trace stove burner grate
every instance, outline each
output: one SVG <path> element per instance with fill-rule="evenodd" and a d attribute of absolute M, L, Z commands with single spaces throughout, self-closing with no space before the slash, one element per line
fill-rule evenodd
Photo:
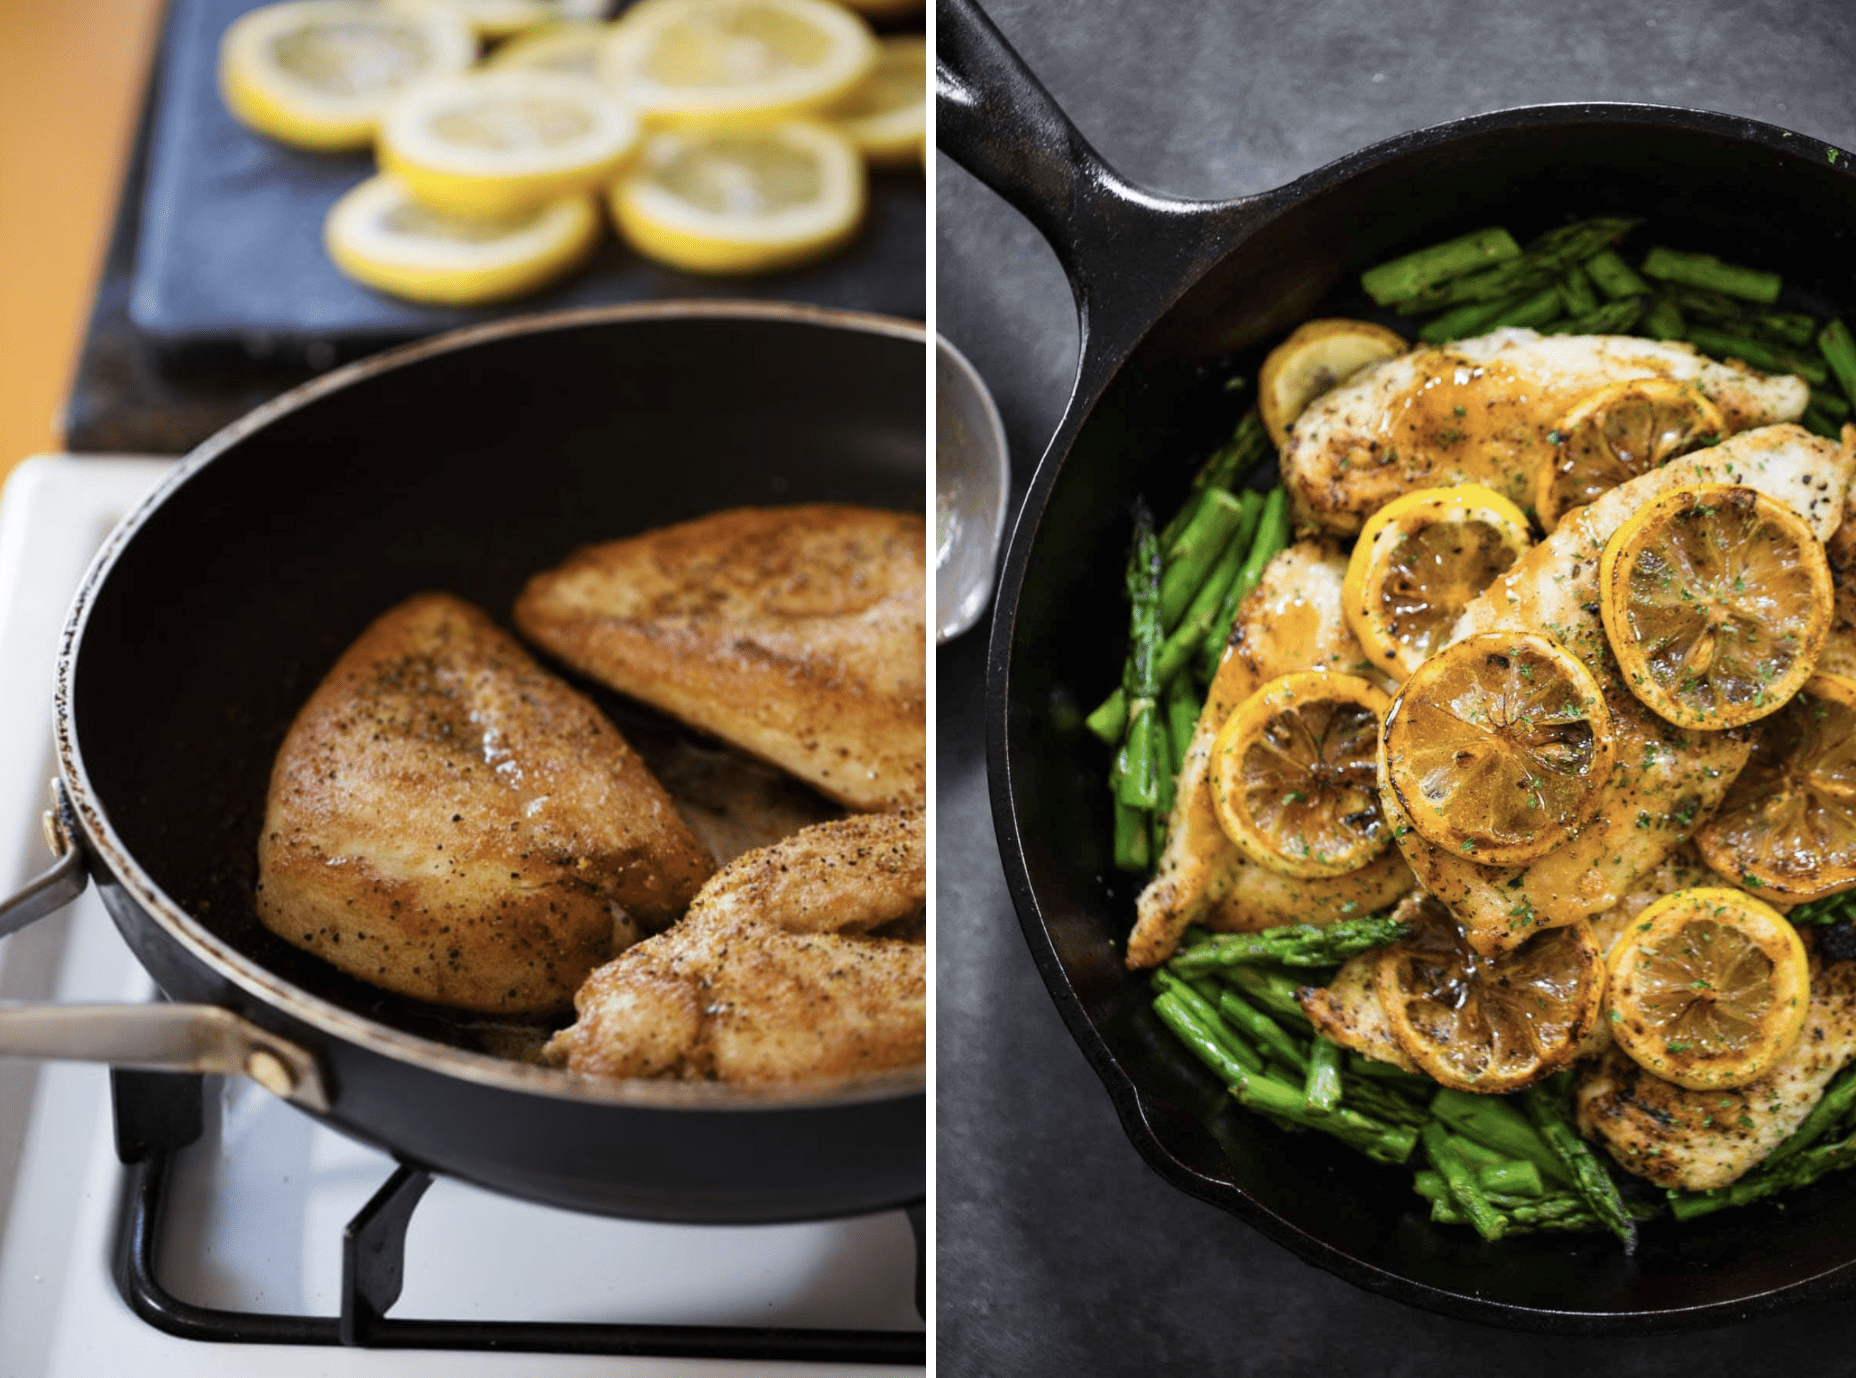
<path fill-rule="evenodd" d="M 156 1279 L 155 1266 L 173 1157 L 203 1133 L 203 1079 L 195 1075 L 113 1070 L 111 1075 L 118 1155 L 126 1167 L 113 1251 L 113 1270 L 118 1289 L 137 1316 L 161 1330 L 186 1339 L 235 1343 L 684 1357 L 926 1365 L 926 1338 L 920 1331 L 779 1328 L 775 1327 L 395 1319 L 386 1314 L 402 1290 L 407 1226 L 432 1177 L 422 1169 L 402 1164 L 347 1226 L 343 1243 L 343 1279 L 339 1317 L 311 1317 L 226 1310 L 201 1306 L 176 1298 Z M 925 1290 L 925 1223 L 922 1202 L 906 1209 L 916 1242 L 916 1310 L 923 1312 Z"/>

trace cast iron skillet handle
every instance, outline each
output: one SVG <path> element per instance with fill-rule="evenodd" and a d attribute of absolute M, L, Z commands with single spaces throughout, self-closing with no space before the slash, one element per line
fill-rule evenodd
<path fill-rule="evenodd" d="M 936 111 L 938 147 L 1028 218 L 1051 243 L 1070 282 L 1078 306 L 1084 373 L 1091 372 L 1093 335 L 1116 336 L 1113 324 L 1141 325 L 1176 298 L 1228 245 L 1228 236 L 1258 197 L 1221 202 L 1187 202 L 1144 191 L 1123 178 L 1093 149 L 974 0 L 937 0 Z"/>
<path fill-rule="evenodd" d="M 144 1070 L 247 1075 L 282 1098 L 323 1113 L 330 1108 L 319 1065 L 311 1053 L 262 1029 L 229 1010 L 213 1005 L 42 1005 L 0 1001 L 0 1056 L 96 1062 Z M 86 888 L 88 876 L 84 850 L 62 782 L 53 782 L 58 807 L 46 814 L 47 835 L 58 858 L 51 868 L 0 903 L 0 938 L 74 901 Z"/>

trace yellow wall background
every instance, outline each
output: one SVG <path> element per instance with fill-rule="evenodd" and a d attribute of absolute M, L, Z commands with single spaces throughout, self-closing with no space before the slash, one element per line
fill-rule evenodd
<path fill-rule="evenodd" d="M 0 478 L 26 455 L 62 447 L 57 418 L 68 390 L 88 316 L 159 23 L 161 0 L 0 0 Z"/>

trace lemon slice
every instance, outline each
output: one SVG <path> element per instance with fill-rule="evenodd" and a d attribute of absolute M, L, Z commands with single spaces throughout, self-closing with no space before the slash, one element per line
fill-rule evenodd
<path fill-rule="evenodd" d="M 505 220 L 457 217 L 425 207 L 391 176 L 379 175 L 352 189 L 337 201 L 324 223 L 324 245 L 340 269 L 363 284 L 408 300 L 449 305 L 472 305 L 521 295 L 560 277 L 584 260 L 599 243 L 603 229 L 595 197 L 583 193 Z"/>
<path fill-rule="evenodd" d="M 365 0 L 292 0 L 245 13 L 226 30 L 219 48 L 219 81 L 223 98 L 233 114 L 252 129 L 293 145 L 322 151 L 360 148 L 370 144 L 383 109 L 414 82 L 464 71 L 476 58 L 476 42 L 468 26 L 448 14 L 390 10 Z"/>
<path fill-rule="evenodd" d="M 927 44 L 921 36 L 899 35 L 882 39 L 878 64 L 870 76 L 849 95 L 831 107 L 827 118 L 851 139 L 873 164 L 891 166 L 920 158 L 927 130 Z"/>
<path fill-rule="evenodd" d="M 701 273 L 745 273 L 779 269 L 826 254 L 850 239 L 861 221 L 866 203 L 864 162 L 846 137 L 825 125 L 808 121 L 790 121 L 763 128 L 670 130 L 647 138 L 639 163 L 612 187 L 610 201 L 618 231 L 639 253 L 670 266 Z"/>
<path fill-rule="evenodd" d="M 1770 907 L 1737 891 L 1723 888 L 1698 888 L 1674 892 L 1650 905 L 1627 928 L 1610 954 L 1609 1021 L 1612 1033 L 1632 1060 L 1662 1079 L 1693 1089 L 1727 1089 L 1759 1080 L 1798 1042 L 1810 1001 L 1809 961 L 1796 929 Z"/>
<path fill-rule="evenodd" d="M 1399 1048 L 1421 1069 L 1443 1085 L 1464 1091 L 1492 1094 L 1521 1090 L 1571 1062 L 1598 1018 L 1607 984 L 1604 956 L 1586 920 L 1538 932 L 1513 951 L 1486 958 L 1477 954 L 1444 904 L 1427 896 L 1417 906 L 1402 905 L 1399 912 L 1413 924 L 1410 934 L 1378 954 L 1375 987 Z"/>
<path fill-rule="evenodd" d="M 1743 887 L 1760 889 L 1789 904 L 1820 898 L 1856 887 L 1856 682 L 1838 675 L 1817 674 L 1789 702 L 1756 726 L 1752 754 L 1711 820 L 1695 836 L 1708 866 Z"/>
<path fill-rule="evenodd" d="M 1347 319 L 1322 319 L 1307 322 L 1267 356 L 1258 378 L 1258 403 L 1260 416 L 1278 450 L 1286 444 L 1290 427 L 1310 402 L 1365 367 L 1405 352 L 1408 344 L 1390 330 L 1370 322 Z"/>
<path fill-rule="evenodd" d="M 758 123 L 820 112 L 864 81 L 878 63 L 878 46 L 866 23 L 857 14 L 829 0 L 643 0 L 616 21 L 602 61 L 602 75 L 650 123 L 662 125 L 697 123 L 733 124 Z"/>
<path fill-rule="evenodd" d="M 1342 875 L 1366 866 L 1391 840 L 1378 800 L 1375 762 L 1380 724 L 1389 702 L 1383 691 L 1359 676 L 1304 670 L 1265 683 L 1231 714 L 1212 747 L 1212 794 L 1219 822 L 1233 842 L 1251 859 L 1283 875 L 1306 877 Z"/>
<path fill-rule="evenodd" d="M 1615 749 L 1610 715 L 1601 690 L 1586 667 L 1554 639 L 1538 633 L 1487 633 L 1465 638 L 1427 660 L 1406 681 L 1385 720 L 1381 777 L 1421 836 L 1434 845 L 1479 864 L 1509 866 L 1539 858 L 1564 841 L 1594 814 L 1611 773 Z"/>
<path fill-rule="evenodd" d="M 435 208 L 461 215 L 496 217 L 516 214 L 574 193 L 593 191 L 611 180 L 638 144 L 637 120 L 620 102 L 593 83 L 569 76 L 526 70 L 481 71 L 420 85 L 392 105 L 380 123 L 379 156 L 382 170 L 398 176 L 414 197 Z"/>
<path fill-rule="evenodd" d="M 504 39 L 549 23 L 560 18 L 559 5 L 552 0 L 386 0 L 392 8 L 444 12 L 462 21 L 480 38 L 487 40 Z"/>
<path fill-rule="evenodd" d="M 1624 380 L 1599 389 L 1576 404 L 1549 434 L 1558 437 L 1555 455 L 1537 474 L 1535 510 L 1544 530 L 1552 532 L 1565 512 L 1590 503 L 1602 494 L 1701 445 L 1713 443 L 1727 434 L 1719 409 L 1693 384 L 1657 377 Z"/>
<path fill-rule="evenodd" d="M 1747 486 L 1704 484 L 1678 487 L 1640 508 L 1613 534 L 1602 552 L 1599 567 L 1600 611 L 1608 640 L 1633 694 L 1661 717 L 1682 727 L 1724 729 L 1756 720 L 1780 708 L 1811 676 L 1826 638 L 1834 609 L 1834 591 L 1825 551 L 1808 524 L 1787 506 Z"/>
<path fill-rule="evenodd" d="M 605 24 L 586 22 L 552 24 L 526 32 L 498 47 L 484 64 L 491 70 L 516 68 L 598 80 L 600 55 L 610 27 Z"/>
<path fill-rule="evenodd" d="M 1413 491 L 1384 506 L 1369 519 L 1355 545 L 1343 584 L 1343 609 L 1353 631 L 1375 666 L 1403 681 L 1447 639 L 1464 608 L 1531 547 L 1527 518 L 1513 503 L 1485 486 L 1467 484 Z"/>

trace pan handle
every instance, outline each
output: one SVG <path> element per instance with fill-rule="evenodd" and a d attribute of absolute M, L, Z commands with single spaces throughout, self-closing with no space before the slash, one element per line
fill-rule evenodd
<path fill-rule="evenodd" d="M 315 1055 L 220 1006 L 158 1003 L 143 1005 L 51 1005 L 0 1001 L 0 1056 L 109 1063 L 113 1066 L 155 1071 L 246 1075 L 280 1097 L 314 1111 L 328 1112 L 331 1102 Z M 47 835 L 59 857 L 52 867 L 0 903 L 0 938 L 74 901 L 89 883 L 86 857 L 61 780 L 53 782 L 58 807 L 46 814 Z"/>
<path fill-rule="evenodd" d="M 1032 222 L 1055 249 L 1076 298 L 1086 373 L 1099 337 L 1130 346 L 1135 335 L 1223 255 L 1234 236 L 1259 215 L 1262 196 L 1215 202 L 1188 201 L 1148 192 L 1127 181 L 1100 157 L 974 0 L 937 0 L 936 111 L 938 146 Z"/>

